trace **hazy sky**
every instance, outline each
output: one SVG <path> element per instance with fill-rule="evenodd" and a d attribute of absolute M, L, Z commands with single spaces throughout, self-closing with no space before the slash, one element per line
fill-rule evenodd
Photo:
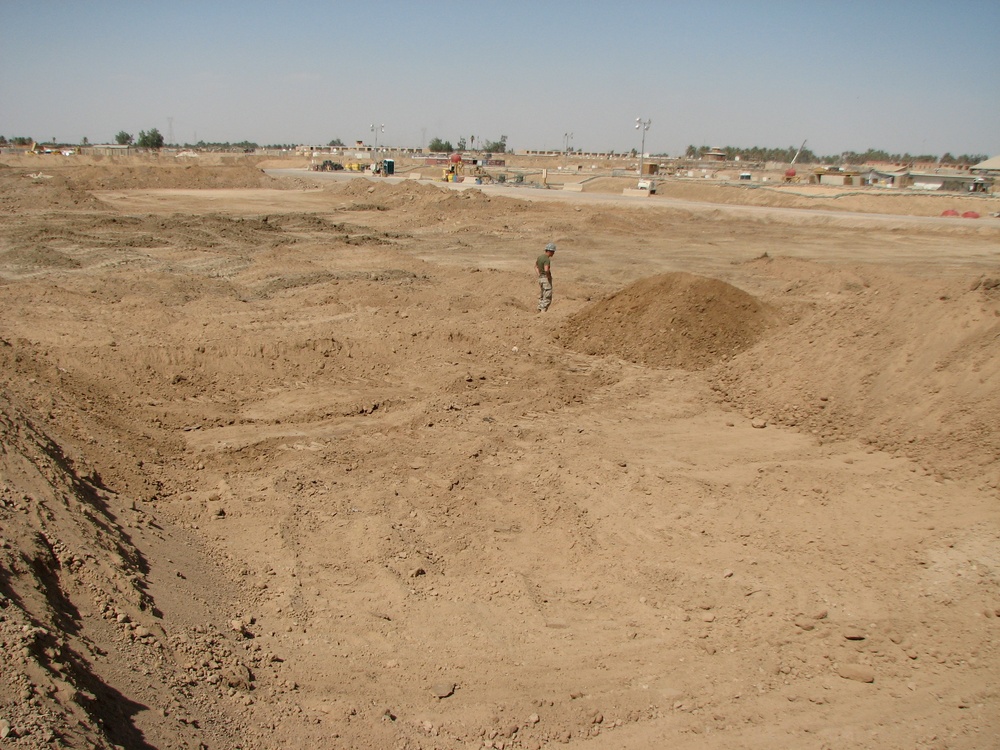
<path fill-rule="evenodd" d="M 372 124 L 385 125 L 378 144 L 418 148 L 433 138 L 495 140 L 505 134 L 512 149 L 540 149 L 627 150 L 641 146 L 635 118 L 652 119 L 645 150 L 677 156 L 687 145 L 797 147 L 803 140 L 819 156 L 877 147 L 891 152 L 1000 154 L 1000 0 L 901 0 L 701 1 L 507 0 L 232 1 L 0 0 L 0 135 L 110 143 L 117 132 L 157 129 L 178 143 L 202 141 L 324 144 L 335 138 L 373 142 Z"/>

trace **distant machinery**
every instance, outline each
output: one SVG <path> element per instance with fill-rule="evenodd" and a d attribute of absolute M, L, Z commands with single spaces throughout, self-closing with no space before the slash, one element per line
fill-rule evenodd
<path fill-rule="evenodd" d="M 464 172 L 464 167 L 461 153 L 452 153 L 449 158 L 450 165 L 443 170 L 442 181 L 451 182 L 458 182 L 462 181 L 462 176 Z"/>

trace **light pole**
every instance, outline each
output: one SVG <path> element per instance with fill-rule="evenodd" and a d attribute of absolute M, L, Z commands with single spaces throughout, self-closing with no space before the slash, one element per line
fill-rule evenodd
<path fill-rule="evenodd" d="M 642 130 L 642 139 L 640 153 L 639 175 L 642 179 L 642 172 L 644 153 L 645 132 L 649 130 L 651 123 L 651 119 L 642 120 L 641 118 L 636 118 L 636 123 L 635 128 Z"/>
<path fill-rule="evenodd" d="M 370 129 L 374 134 L 374 148 L 376 157 L 377 157 L 378 139 L 378 134 L 380 131 L 384 133 L 384 124 L 376 125 L 371 123 Z"/>
<path fill-rule="evenodd" d="M 571 132 L 565 132 L 564 135 L 564 158 L 563 163 L 568 169 L 568 159 L 569 143 L 572 139 L 574 134 Z"/>

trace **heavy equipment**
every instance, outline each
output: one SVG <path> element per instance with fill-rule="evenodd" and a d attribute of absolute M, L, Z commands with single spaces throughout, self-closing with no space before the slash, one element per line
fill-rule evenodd
<path fill-rule="evenodd" d="M 344 169 L 343 165 L 337 162 L 330 160 L 325 160 L 320 164 L 311 166 L 313 171 L 339 171 Z"/>

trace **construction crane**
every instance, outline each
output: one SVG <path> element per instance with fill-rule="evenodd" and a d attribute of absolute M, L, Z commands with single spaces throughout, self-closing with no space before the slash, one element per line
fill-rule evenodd
<path fill-rule="evenodd" d="M 807 141 L 804 140 L 794 155 L 790 163 L 789 167 L 784 174 L 783 183 L 787 184 L 792 183 L 798 183 L 799 181 L 794 165 L 802 151 Z"/>
<path fill-rule="evenodd" d="M 807 141 L 808 140 L 804 140 L 796 152 L 791 161 L 789 165 L 794 165 L 797 159 L 801 153 Z"/>

